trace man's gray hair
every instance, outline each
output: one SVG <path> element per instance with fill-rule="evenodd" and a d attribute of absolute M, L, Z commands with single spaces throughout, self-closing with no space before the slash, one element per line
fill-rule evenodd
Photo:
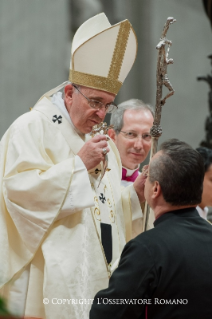
<path fill-rule="evenodd" d="M 150 111 L 154 118 L 154 112 L 153 107 L 149 105 L 144 103 L 142 100 L 136 99 L 131 99 L 121 103 L 118 105 L 118 109 L 113 113 L 111 115 L 110 124 L 114 126 L 114 129 L 116 133 L 119 133 L 121 130 L 123 126 L 123 120 L 124 112 L 127 110 L 134 110 L 138 111 L 142 110 L 146 110 Z"/>

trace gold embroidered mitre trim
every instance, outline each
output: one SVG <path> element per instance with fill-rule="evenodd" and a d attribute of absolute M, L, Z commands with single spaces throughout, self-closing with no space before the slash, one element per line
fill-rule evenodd
<path fill-rule="evenodd" d="M 109 78 L 114 79 L 118 79 L 123 61 L 126 49 L 129 36 L 130 32 L 130 28 L 131 26 L 128 20 L 122 22 L 120 26 L 117 38 L 116 43 L 114 50 L 109 72 L 108 77 Z"/>
<path fill-rule="evenodd" d="M 96 89 L 105 91 L 110 93 L 117 94 L 120 89 L 122 85 L 122 82 L 120 81 L 100 76 L 89 74 L 84 73 L 73 70 L 70 70 L 69 77 L 69 81 L 76 84 Z"/>

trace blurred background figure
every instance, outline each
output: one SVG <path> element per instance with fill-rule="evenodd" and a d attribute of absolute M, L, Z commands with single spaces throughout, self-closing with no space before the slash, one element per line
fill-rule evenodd
<path fill-rule="evenodd" d="M 202 200 L 197 209 L 201 217 L 205 219 L 210 219 L 210 216 L 208 216 L 208 206 L 212 206 L 212 150 L 205 147 L 198 147 L 196 150 L 200 153 L 204 160 L 205 173 L 203 187 Z"/>
<path fill-rule="evenodd" d="M 127 186 L 135 181 L 139 173 L 140 164 L 145 161 L 151 147 L 151 139 L 150 130 L 153 124 L 154 117 L 154 112 L 152 107 L 146 104 L 142 101 L 137 99 L 130 99 L 118 105 L 118 110 L 111 115 L 110 124 L 113 125 L 113 129 L 110 129 L 108 133 L 109 135 L 115 143 L 119 151 L 121 159 L 122 165 L 122 185 Z"/>

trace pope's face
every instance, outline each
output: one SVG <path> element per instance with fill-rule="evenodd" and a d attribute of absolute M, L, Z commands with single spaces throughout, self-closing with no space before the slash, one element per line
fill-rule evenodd
<path fill-rule="evenodd" d="M 119 151 L 122 163 L 123 166 L 129 169 L 135 169 L 141 163 L 145 160 L 149 152 L 151 145 L 150 130 L 153 124 L 153 116 L 149 110 L 125 110 L 123 118 L 123 126 L 120 133 L 116 134 L 114 138 L 115 138 L 115 143 Z"/>
<path fill-rule="evenodd" d="M 201 207 L 202 205 L 204 209 L 205 206 L 212 206 L 212 164 L 211 164 L 207 172 L 205 173 L 204 178 L 203 187 L 202 200 Z"/>
<path fill-rule="evenodd" d="M 72 121 L 74 125 L 80 132 L 85 134 L 91 132 L 93 126 L 103 121 L 105 117 L 106 113 L 105 108 L 98 110 L 94 109 L 89 106 L 88 102 L 85 97 L 81 94 L 71 85 L 67 85 L 65 89 L 65 95 L 64 99 L 66 107 L 68 111 Z M 80 87 L 79 89 L 87 98 L 99 101 L 106 105 L 114 101 L 115 95 L 113 94 L 98 90 L 84 87 Z"/>

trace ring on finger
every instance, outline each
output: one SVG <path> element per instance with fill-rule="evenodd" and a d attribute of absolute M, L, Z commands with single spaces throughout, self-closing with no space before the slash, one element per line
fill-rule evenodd
<path fill-rule="evenodd" d="M 105 148 L 102 149 L 102 154 L 105 155 L 107 154 L 107 149 Z"/>

